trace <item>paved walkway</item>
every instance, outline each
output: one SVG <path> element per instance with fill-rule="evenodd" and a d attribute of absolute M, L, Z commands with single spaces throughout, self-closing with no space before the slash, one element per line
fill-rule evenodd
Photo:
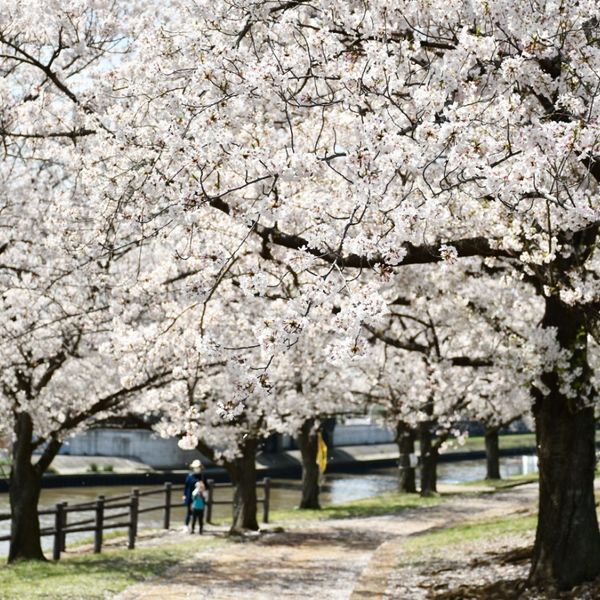
<path fill-rule="evenodd" d="M 536 508 L 537 486 L 531 484 L 492 494 L 477 494 L 451 498 L 439 506 L 408 510 L 398 515 L 283 524 L 286 531 L 270 533 L 235 543 L 228 543 L 200 551 L 187 561 L 171 569 L 164 577 L 132 586 L 118 596 L 118 600 L 170 600 L 210 598 L 216 600 L 305 600 L 315 598 L 322 600 L 382 600 L 405 537 L 461 521 L 482 519 L 532 511 Z"/>

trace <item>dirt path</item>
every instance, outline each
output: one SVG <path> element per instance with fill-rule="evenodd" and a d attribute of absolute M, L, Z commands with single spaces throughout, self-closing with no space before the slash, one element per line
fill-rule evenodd
<path fill-rule="evenodd" d="M 284 600 L 318 598 L 322 600 L 374 600 L 386 598 L 386 592 L 404 537 L 461 521 L 482 519 L 532 511 L 536 508 L 537 489 L 536 485 L 526 485 L 493 494 L 477 494 L 451 498 L 438 506 L 409 510 L 397 515 L 322 521 L 306 521 L 284 524 L 285 531 L 269 533 L 239 542 L 230 542 L 200 551 L 185 562 L 170 570 L 164 577 L 132 586 L 116 597 L 120 600 L 175 600 L 194 598 L 211 598 L 215 600 Z"/>

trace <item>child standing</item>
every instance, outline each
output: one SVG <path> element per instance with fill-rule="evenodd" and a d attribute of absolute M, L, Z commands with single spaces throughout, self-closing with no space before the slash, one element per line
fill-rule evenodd
<path fill-rule="evenodd" d="M 192 520 L 191 531 L 193 534 L 197 520 L 199 525 L 199 534 L 203 534 L 203 522 L 205 503 L 206 505 L 205 496 L 206 485 L 202 481 L 198 481 L 196 484 L 192 493 Z"/>
<path fill-rule="evenodd" d="M 186 508 L 185 526 L 184 530 L 189 531 L 190 523 L 192 516 L 192 494 L 196 484 L 198 481 L 202 481 L 206 487 L 206 479 L 203 470 L 203 464 L 197 459 L 190 464 L 191 470 L 188 474 L 185 481 L 184 494 L 182 498 Z"/>

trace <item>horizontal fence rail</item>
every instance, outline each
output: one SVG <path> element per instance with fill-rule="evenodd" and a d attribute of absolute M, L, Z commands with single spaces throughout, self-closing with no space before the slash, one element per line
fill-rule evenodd
<path fill-rule="evenodd" d="M 163 529 L 170 530 L 172 508 L 173 486 L 172 482 L 166 482 L 163 487 L 151 490 L 141 491 L 134 488 L 130 494 L 107 497 L 100 495 L 96 500 L 70 505 L 66 502 L 57 503 L 54 508 L 37 510 L 39 516 L 54 516 L 54 526 L 40 528 L 40 536 L 54 536 L 52 554 L 54 560 L 59 560 L 66 547 L 67 534 L 87 532 L 93 533 L 93 552 L 98 553 L 102 552 L 104 530 L 122 528 L 127 530 L 127 547 L 134 550 L 138 532 L 139 514 L 163 510 Z M 207 482 L 206 523 L 212 523 L 213 505 L 233 505 L 233 499 L 215 500 L 215 490 L 232 487 L 231 483 L 216 483 L 210 478 Z M 269 477 L 255 485 L 263 490 L 263 496 L 257 499 L 257 503 L 262 503 L 263 523 L 268 523 L 269 516 L 271 483 Z M 140 508 L 140 497 L 163 495 L 162 503 Z M 81 515 L 89 517 L 69 522 L 69 515 Z M 11 513 L 0 514 L 0 522 L 12 519 Z M 11 535 L 0 536 L 0 541 L 11 541 Z M 119 512 L 110 512 L 118 509 L 126 509 Z M 125 520 L 113 522 L 116 518 Z M 183 490 L 177 486 L 177 490 Z"/>

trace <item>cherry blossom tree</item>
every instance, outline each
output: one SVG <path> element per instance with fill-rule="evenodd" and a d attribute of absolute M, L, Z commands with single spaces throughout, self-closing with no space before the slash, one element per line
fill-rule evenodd
<path fill-rule="evenodd" d="M 289 429 L 295 437 L 302 458 L 302 488 L 299 509 L 321 509 L 319 495 L 323 474 L 318 462 L 319 448 L 319 436 L 324 436 L 328 420 L 334 418 L 339 414 L 360 408 L 361 404 L 351 392 L 356 380 L 360 375 L 356 365 L 350 359 L 345 365 L 334 365 L 327 361 L 327 347 L 322 336 L 316 337 L 303 336 L 302 343 L 286 356 L 289 367 L 295 370 L 294 374 L 280 373 L 278 391 L 295 396 L 293 418 L 289 424 Z M 299 416 L 304 418 L 299 427 L 296 423 Z M 311 341 L 312 348 L 307 347 L 307 339 Z M 290 389 L 290 383 L 294 384 L 295 389 Z"/>
<path fill-rule="evenodd" d="M 90 205 L 120 216 L 119 227 L 134 223 L 184 240 L 212 238 L 209 257 L 199 251 L 182 255 L 214 267 L 197 295 L 201 304 L 217 295 L 219 274 L 246 245 L 258 246 L 280 286 L 292 276 L 285 267 L 292 258 L 305 277 L 300 298 L 284 299 L 279 321 L 261 326 L 259 336 L 274 347 L 286 318 L 322 323 L 333 298 L 343 292 L 348 302 L 335 321 L 337 340 L 330 347 L 332 358 L 366 352 L 368 335 L 361 325 L 386 304 L 376 280 L 362 281 L 362 271 L 371 270 L 382 276 L 401 272 L 407 265 L 476 260 L 475 273 L 504 269 L 528 284 L 545 308 L 541 324 L 528 337 L 544 370 L 531 386 L 540 463 L 540 513 L 530 580 L 566 588 L 600 573 L 600 537 L 593 498 L 595 390 L 587 354 L 588 338 L 598 315 L 598 182 L 600 178 L 598 107 L 598 4 L 590 0 L 522 4 L 466 0 L 380 2 L 225 0 L 208 4 L 176 0 L 161 5 L 117 4 L 96 20 L 75 1 L 83 24 L 95 21 L 118 58 L 96 62 L 94 86 L 79 76 L 81 42 L 75 38 L 63 49 L 74 19 L 44 19 L 53 35 L 24 53 L 14 49 L 25 38 L 18 27 L 2 22 L 3 40 L 9 40 L 9 66 L 1 94 L 19 107 L 20 122 L 39 123 L 45 136 L 91 144 L 77 182 Z M 15 23 L 22 25 L 38 11 L 65 14 L 49 3 L 19 3 Z M 253 285 L 263 285 L 268 273 L 262 268 L 250 276 Z M 14 141 L 19 131 L 3 126 Z"/>
<path fill-rule="evenodd" d="M 396 269 L 404 265 L 478 256 L 516 271 L 542 299 L 546 308 L 539 335 L 544 341 L 545 373 L 533 390 L 541 473 L 539 522 L 531 579 L 567 587 L 600 572 L 600 540 L 593 499 L 594 396 L 586 354 L 587 336 L 598 305 L 595 249 L 598 220 L 598 56 L 597 49 L 598 5 L 591 1 L 525 5 L 466 1 L 456 2 L 327 2 L 316 6 L 303 2 L 224 2 L 207 7 L 185 2 L 174 4 L 179 26 L 141 36 L 138 47 L 145 58 L 126 70 L 133 84 L 121 89 L 122 104 L 128 106 L 127 127 L 113 142 L 130 149 L 117 160 L 124 185 L 97 186 L 98 193 L 118 200 L 135 188 L 140 213 L 165 202 L 182 203 L 203 220 L 212 209 L 225 213 L 270 245 L 279 244 L 326 264 L 349 282 L 356 268 Z"/>
<path fill-rule="evenodd" d="M 261 243 L 255 239 L 247 240 L 242 250 L 223 256 L 222 247 L 238 247 L 248 234 L 245 228 L 228 228 L 226 218 L 214 218 L 210 229 L 182 237 L 165 234 L 145 245 L 141 252 L 143 259 L 136 283 L 118 292 L 121 314 L 110 352 L 119 361 L 137 356 L 143 366 L 173 373 L 170 385 L 145 396 L 144 408 L 162 416 L 156 430 L 163 435 L 180 437 L 182 447 L 195 448 L 226 468 L 236 488 L 232 532 L 258 528 L 256 517 L 256 456 L 260 441 L 275 433 L 295 434 L 310 429 L 321 416 L 336 414 L 342 402 L 349 402 L 351 372 L 339 366 L 352 361 L 352 351 L 334 335 L 346 308 L 344 298 L 324 294 L 325 303 L 306 320 L 307 301 L 298 291 L 312 283 L 301 263 L 284 253 L 288 278 L 282 282 L 278 270 L 283 254 L 276 249 L 265 256 Z M 318 497 L 318 478 L 306 477 L 303 496 Z M 133 375 L 141 370 L 134 362 L 127 367 Z M 327 360 L 333 355 L 337 356 L 337 366 Z"/>
<path fill-rule="evenodd" d="M 116 232 L 112 214 L 90 204 L 78 176 L 94 154 L 93 129 L 99 125 L 94 116 L 92 80 L 107 67 L 103 63 L 124 50 L 121 36 L 113 26 L 123 14 L 104 3 L 68 2 L 49 10 L 45 3 L 18 2 L 3 7 L 0 16 L 0 139 L 2 143 L 0 166 L 0 363 L 0 436 L 8 438 L 12 449 L 9 489 L 12 516 L 9 560 L 43 558 L 37 509 L 42 477 L 67 436 L 127 408 L 129 401 L 144 388 L 162 384 L 169 374 L 142 369 L 132 385 L 122 381 L 117 363 L 103 349 L 110 341 L 114 308 L 112 289 L 135 279 L 136 261 L 128 255 L 144 239 L 136 226 Z"/>
<path fill-rule="evenodd" d="M 415 491 L 415 470 L 410 461 L 417 437 L 425 452 L 421 453 L 421 489 L 424 494 L 435 492 L 437 455 L 457 431 L 457 421 L 479 420 L 496 433 L 500 427 L 513 421 L 529 409 L 529 387 L 541 374 L 538 351 L 525 343 L 541 316 L 540 304 L 529 294 L 525 284 L 501 271 L 493 278 L 482 274 L 472 260 L 440 267 L 407 267 L 382 290 L 388 300 L 389 314 L 382 329 L 365 326 L 374 343 L 383 343 L 383 350 L 374 360 L 365 374 L 367 384 L 362 391 L 368 400 L 377 403 L 383 411 L 383 417 L 395 431 L 400 454 L 400 489 L 408 492 Z M 498 471 L 497 446 L 494 463 Z"/>
<path fill-rule="evenodd" d="M 85 204 L 51 196 L 43 183 L 40 190 L 29 185 L 27 198 L 12 186 L 13 181 L 7 177 L 2 198 L 2 264 L 0 268 L 0 302 L 2 318 L 0 329 L 0 409 L 4 415 L 0 428 L 0 435 L 6 435 L 12 445 L 12 460 L 9 491 L 13 518 L 9 559 L 41 558 L 37 509 L 42 476 L 59 450 L 66 436 L 127 407 L 129 400 L 147 386 L 160 385 L 169 374 L 163 371 L 140 370 L 134 383 L 122 382 L 118 364 L 102 349 L 110 340 L 114 309 L 111 287 L 123 282 L 121 270 L 129 261 L 107 246 L 91 248 L 85 238 L 97 224 Z M 37 178 L 44 180 L 46 174 L 42 171 Z"/>
<path fill-rule="evenodd" d="M 9 491 L 13 518 L 9 559 L 41 558 L 37 509 L 42 476 L 59 450 L 66 436 L 127 407 L 129 400 L 147 386 L 161 385 L 168 373 L 143 369 L 133 384 L 121 383 L 118 365 L 102 348 L 110 339 L 113 309 L 110 288 L 121 279 L 112 274 L 125 263 L 110 257 L 103 251 L 92 254 L 83 242 L 69 232 L 79 232 L 92 224 L 91 216 L 75 202 L 69 204 L 53 199 L 44 189 L 43 198 L 37 198 L 35 189 L 30 188 L 26 203 L 9 186 L 3 200 L 2 222 L 5 227 L 0 230 L 5 248 L 0 273 L 2 323 L 0 327 L 0 409 L 4 415 L 0 428 L 0 435 L 8 437 L 12 444 L 12 460 Z M 64 209 L 69 208 L 71 218 L 65 218 Z"/>

